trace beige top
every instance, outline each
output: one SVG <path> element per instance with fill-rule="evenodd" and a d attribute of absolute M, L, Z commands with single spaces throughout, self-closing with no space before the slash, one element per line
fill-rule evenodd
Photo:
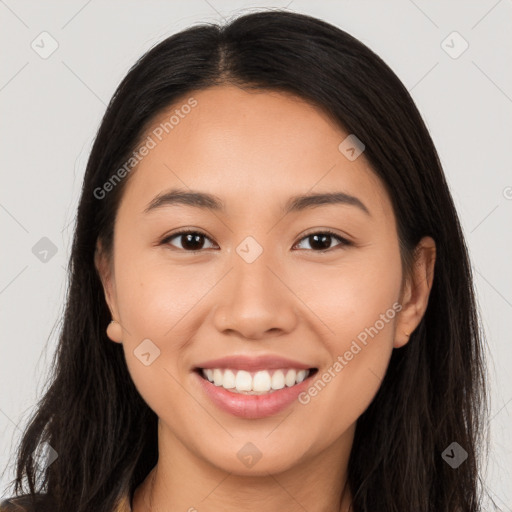
<path fill-rule="evenodd" d="M 23 496 L 21 497 L 15 497 L 8 499 L 0 499 L 0 512 L 30 512 L 33 507 L 31 506 L 27 496 Z M 114 512 L 131 512 L 130 499 L 129 493 L 126 493 L 118 507 Z"/>

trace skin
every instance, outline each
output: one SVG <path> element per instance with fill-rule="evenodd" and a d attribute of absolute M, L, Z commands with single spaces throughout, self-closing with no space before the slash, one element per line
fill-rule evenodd
<path fill-rule="evenodd" d="M 319 109 L 288 93 L 243 90 L 226 84 L 189 94 L 199 102 L 132 171 L 116 217 L 113 261 L 104 256 L 98 241 L 96 263 L 114 323 L 107 330 L 110 340 L 123 345 L 129 371 L 142 397 L 159 417 L 159 462 L 135 493 L 133 512 L 190 510 L 192 506 L 199 511 L 304 511 L 347 511 L 352 499 L 347 491 L 341 499 L 356 422 L 375 396 L 393 350 L 405 345 L 425 312 L 433 278 L 435 242 L 427 236 L 418 244 L 416 263 L 409 280 L 402 272 L 394 211 L 383 185 L 362 155 L 350 162 L 337 148 L 347 134 Z M 396 302 L 403 308 L 306 406 L 296 402 L 278 414 L 263 419 L 241 419 L 218 409 L 201 390 L 192 371 L 199 362 L 234 354 L 275 354 L 307 363 L 323 372 L 348 350 L 356 336 L 377 321 Z M 213 212 L 186 205 L 169 205 L 145 214 L 144 208 L 158 193 L 176 187 L 215 194 L 226 203 L 226 212 Z M 279 209 L 292 194 L 343 191 L 361 199 L 372 215 L 350 205 L 324 205 L 283 216 Z M 187 252 L 183 235 L 161 244 L 162 239 L 184 228 L 193 228 L 205 234 L 202 252 Z M 308 236 L 329 228 L 354 244 L 346 247 L 332 237 L 328 251 L 323 253 Z M 136 347 L 147 337 L 160 349 L 160 356 L 147 367 L 133 354 Z M 264 250 L 250 265 L 238 255 L 235 248 L 248 236 L 252 236 Z M 248 441 L 254 444 L 263 456 L 251 469 L 242 464 L 236 454 Z M 185 101 L 160 114 L 147 134 Z"/>

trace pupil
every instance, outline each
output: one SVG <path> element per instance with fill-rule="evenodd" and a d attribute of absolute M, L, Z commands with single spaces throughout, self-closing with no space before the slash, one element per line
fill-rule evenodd
<path fill-rule="evenodd" d="M 314 247 L 316 242 L 318 242 L 318 238 L 322 240 L 317 248 L 322 249 L 328 249 L 330 245 L 330 236 L 332 235 L 324 234 L 319 234 L 321 235 L 315 234 L 317 235 L 311 235 L 310 238 L 314 238 L 312 239 L 316 241 L 312 245 L 310 241 L 311 248 L 312 247 Z"/>
<path fill-rule="evenodd" d="M 198 240 L 203 236 L 200 234 L 186 234 L 185 237 L 186 242 L 182 244 L 184 247 L 193 250 L 197 250 L 201 248 L 203 244 L 202 243 L 198 243 Z M 193 239 L 192 243 L 189 242 Z M 193 245 L 195 241 L 196 245 Z"/>

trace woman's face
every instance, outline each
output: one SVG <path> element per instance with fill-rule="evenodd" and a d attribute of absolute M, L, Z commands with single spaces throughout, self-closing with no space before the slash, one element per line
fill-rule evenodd
<path fill-rule="evenodd" d="M 278 92 L 247 92 L 232 86 L 218 86 L 191 94 L 159 116 L 146 135 L 147 151 L 129 177 L 116 218 L 111 274 L 98 263 L 112 315 L 122 326 L 122 330 L 109 329 L 111 340 L 122 343 L 129 371 L 142 397 L 160 418 L 161 447 L 181 446 L 181 452 L 234 474 L 259 474 L 278 472 L 328 453 L 335 458 L 351 446 L 355 423 L 374 397 L 385 373 L 392 350 L 406 343 L 424 312 L 429 285 L 418 284 L 419 293 L 411 294 L 407 283 L 401 296 L 402 273 L 395 219 L 388 195 L 356 145 L 325 114 L 299 98 Z M 202 377 L 200 368 L 209 368 L 213 384 Z M 292 197 L 340 194 L 315 200 Z M 183 194 L 161 200 L 155 198 L 173 191 Z M 303 382 L 295 384 L 310 367 L 315 369 Z M 191 201 L 191 193 L 213 196 Z M 243 393 L 248 388 L 261 390 L 258 395 Z M 177 234 L 189 229 L 194 235 Z"/>

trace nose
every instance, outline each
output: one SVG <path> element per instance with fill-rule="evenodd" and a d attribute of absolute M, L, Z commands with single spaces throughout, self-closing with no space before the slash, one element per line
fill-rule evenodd
<path fill-rule="evenodd" d="M 298 319 L 298 304 L 299 300 L 288 283 L 279 266 L 271 265 L 264 253 L 255 261 L 248 263 L 235 254 L 233 258 L 233 267 L 224 281 L 222 288 L 218 290 L 217 303 L 214 313 L 213 320 L 216 329 L 224 334 L 237 334 L 242 338 L 255 340 L 278 336 L 290 332 L 296 327 Z"/>

